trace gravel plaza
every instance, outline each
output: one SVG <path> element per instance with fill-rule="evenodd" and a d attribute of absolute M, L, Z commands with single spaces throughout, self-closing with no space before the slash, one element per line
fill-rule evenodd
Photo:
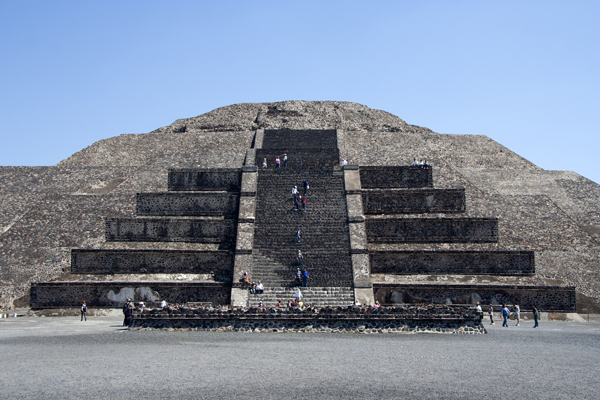
<path fill-rule="evenodd" d="M 403 334 L 309 334 L 166 331 L 129 331 L 123 328 L 120 310 L 105 317 L 89 317 L 87 322 L 81 322 L 78 317 L 20 317 L 0 320 L 0 348 L 3 368 L 0 374 L 0 399 L 103 399 L 147 398 L 174 399 L 178 398 L 219 399 L 257 398 L 265 399 L 378 398 L 459 399 L 481 398 L 524 399 L 594 399 L 599 397 L 598 367 L 600 360 L 600 322 L 543 322 L 534 330 L 532 321 L 523 321 L 519 327 L 486 324 L 487 335 Z"/>

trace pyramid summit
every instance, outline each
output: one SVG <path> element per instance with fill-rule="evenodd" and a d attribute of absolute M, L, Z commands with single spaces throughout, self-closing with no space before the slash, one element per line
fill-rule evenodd
<path fill-rule="evenodd" d="M 77 306 L 84 297 L 92 307 L 117 307 L 128 297 L 150 302 L 165 298 L 173 302 L 204 302 L 250 306 L 290 298 L 299 249 L 303 254 L 303 265 L 310 273 L 308 299 L 316 304 L 334 305 L 352 302 L 471 304 L 475 302 L 537 304 L 545 311 L 573 312 L 577 309 L 599 307 L 600 186 L 574 172 L 544 170 L 485 136 L 440 134 L 407 123 L 392 114 L 354 103 L 329 101 L 290 101 L 231 105 L 142 134 L 124 135 L 101 140 L 51 167 L 0 167 L 1 304 L 45 308 Z M 290 188 L 301 185 L 309 181 L 306 212 L 296 211 Z M 240 282 L 244 270 L 266 286 L 261 298 L 251 294 Z M 275 168 L 275 159 L 288 155 L 287 167 Z M 414 160 L 425 160 L 428 167 L 411 165 Z M 303 238 L 297 243 L 293 234 L 301 229 Z"/>

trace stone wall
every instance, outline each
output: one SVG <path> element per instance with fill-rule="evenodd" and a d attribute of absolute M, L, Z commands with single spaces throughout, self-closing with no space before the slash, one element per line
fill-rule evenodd
<path fill-rule="evenodd" d="M 465 193 L 464 189 L 410 189 L 406 190 L 364 191 L 362 194 L 364 210 L 364 214 L 385 214 L 408 213 L 439 213 L 464 212 L 466 208 L 465 199 Z"/>
<path fill-rule="evenodd" d="M 282 129 L 265 129 L 262 145 L 261 149 L 337 149 L 337 132 L 335 129 L 325 130 L 318 130 L 306 129 L 302 130 Z"/>
<path fill-rule="evenodd" d="M 170 169 L 168 175 L 168 191 L 218 191 L 223 190 L 240 192 L 241 183 L 241 169 L 223 169 Z"/>
<path fill-rule="evenodd" d="M 482 325 L 482 315 L 471 308 L 430 306 L 418 307 L 412 306 L 374 309 L 369 307 L 308 308 L 304 310 L 280 308 L 262 308 L 214 310 L 201 308 L 197 309 L 184 307 L 175 309 L 148 309 L 134 312 L 132 324 L 133 328 L 191 329 L 196 330 L 262 332 L 329 332 L 352 333 L 414 333 L 418 332 L 441 333 L 459 333 L 464 334 L 487 333 Z"/>
<path fill-rule="evenodd" d="M 237 216 L 238 211 L 239 195 L 232 193 L 195 193 L 168 192 L 164 193 L 137 193 L 137 207 L 136 211 L 137 215 L 158 216 Z"/>
<path fill-rule="evenodd" d="M 316 149 L 308 151 L 290 150 L 286 147 L 281 149 L 277 149 L 257 150 L 255 162 L 258 167 L 262 169 L 263 158 L 267 158 L 267 168 L 274 168 L 276 156 L 280 158 L 282 170 L 283 168 L 283 153 L 287 154 L 288 158 L 288 169 L 297 170 L 311 170 L 330 169 L 339 163 L 339 150 L 335 149 Z"/>
<path fill-rule="evenodd" d="M 433 168 L 423 168 L 415 166 L 364 166 L 360 165 L 360 174 L 361 184 L 363 189 L 387 188 L 412 188 L 433 187 Z"/>
<path fill-rule="evenodd" d="M 495 251 L 491 252 L 475 251 L 369 251 L 371 273 L 394 274 L 464 274 L 515 275 L 533 275 L 535 272 L 533 251 Z"/>
<path fill-rule="evenodd" d="M 185 242 L 208 243 L 234 243 L 236 236 L 236 223 L 234 219 L 214 220 L 186 219 L 153 219 L 149 218 L 127 219 L 119 219 L 115 218 L 106 220 L 106 241 L 145 242 Z"/>
<path fill-rule="evenodd" d="M 423 303 L 452 304 L 474 304 L 478 301 L 483 305 L 491 304 L 498 305 L 505 303 L 509 305 L 519 304 L 522 310 L 530 310 L 534 304 L 544 311 L 571 312 L 576 312 L 576 295 L 574 287 L 541 286 L 519 286 L 483 285 L 421 285 L 399 284 L 395 285 L 381 284 L 374 284 L 375 299 L 382 304 Z"/>
<path fill-rule="evenodd" d="M 405 242 L 422 243 L 445 242 L 498 242 L 498 220 L 494 218 L 403 218 L 399 219 L 366 219 L 366 225 L 368 242 Z"/>
<path fill-rule="evenodd" d="M 204 302 L 209 302 L 216 305 L 227 305 L 230 301 L 231 286 L 217 283 L 170 282 L 51 282 L 47 283 L 32 283 L 31 290 L 30 304 L 32 308 L 51 308 L 74 307 L 80 306 L 82 301 L 86 301 L 88 307 L 97 307 L 114 308 L 121 307 L 127 298 L 132 298 L 134 302 L 159 303 L 164 299 L 169 303 Z"/>
<path fill-rule="evenodd" d="M 232 251 L 191 251 L 169 250 L 117 250 L 95 249 L 72 249 L 71 254 L 71 272 L 75 274 L 172 274 L 180 273 L 185 274 L 215 274 L 215 280 L 224 281 L 231 281 L 233 266 L 234 255 Z"/>

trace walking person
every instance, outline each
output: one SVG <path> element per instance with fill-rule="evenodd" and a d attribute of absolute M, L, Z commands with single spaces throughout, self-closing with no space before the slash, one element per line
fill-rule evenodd
<path fill-rule="evenodd" d="M 304 269 L 304 270 L 302 273 L 302 287 L 308 287 L 308 284 L 309 274 L 307 270 L 308 269 Z"/>
<path fill-rule="evenodd" d="M 304 198 L 302 198 L 303 211 L 306 212 L 306 210 L 307 200 L 305 196 Z"/>
<path fill-rule="evenodd" d="M 285 168 L 287 168 L 287 164 L 288 160 L 287 154 L 284 153 L 283 158 L 284 169 Z"/>
<path fill-rule="evenodd" d="M 267 168 L 267 160 L 268 159 L 264 158 L 262 164 L 262 168 Z"/>
<path fill-rule="evenodd" d="M 301 231 L 299 230 L 298 230 L 295 232 L 296 244 L 300 243 L 300 241 L 302 237 Z"/>
<path fill-rule="evenodd" d="M 295 296 L 296 303 L 299 303 L 300 301 L 303 297 L 303 295 L 299 287 L 296 289 Z"/>
<path fill-rule="evenodd" d="M 134 306 L 133 306 L 131 297 L 130 299 L 129 297 L 123 308 L 124 318 L 123 326 L 130 326 L 132 321 L 132 315 Z"/>
<path fill-rule="evenodd" d="M 539 327 L 538 320 L 539 322 L 540 313 L 539 309 L 534 305 L 533 306 L 534 326 L 532 327 L 535 328 Z"/>
<path fill-rule="evenodd" d="M 515 304 L 514 307 L 514 313 L 516 321 L 517 321 L 516 326 L 519 326 L 520 322 L 520 306 L 517 304 Z"/>
<path fill-rule="evenodd" d="M 506 304 L 504 304 L 502 305 L 501 314 L 503 318 L 503 322 L 502 326 L 504 327 L 508 327 L 508 317 L 510 313 L 509 309 L 507 308 Z"/>
<path fill-rule="evenodd" d="M 490 319 L 491 325 L 495 324 L 493 320 L 493 316 L 494 310 L 492 304 L 489 305 L 488 314 Z"/>
<path fill-rule="evenodd" d="M 304 194 L 306 197 L 307 192 L 309 188 L 309 185 L 307 180 L 304 180 L 303 183 Z"/>
<path fill-rule="evenodd" d="M 296 284 L 295 286 L 299 287 L 301 286 L 302 278 L 302 273 L 300 269 L 301 268 L 297 268 L 297 270 L 295 274 L 295 280 Z"/>
<path fill-rule="evenodd" d="M 86 301 L 83 301 L 81 308 L 81 321 L 87 321 L 87 310 Z"/>

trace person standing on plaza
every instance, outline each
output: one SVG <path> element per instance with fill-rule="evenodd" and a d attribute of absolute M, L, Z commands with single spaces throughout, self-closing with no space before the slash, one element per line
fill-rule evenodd
<path fill-rule="evenodd" d="M 125 326 L 130 326 L 132 321 L 132 315 L 134 306 L 131 298 L 128 298 L 123 308 L 124 318 L 125 316 L 123 324 Z"/>
<path fill-rule="evenodd" d="M 81 321 L 87 321 L 87 310 L 86 301 L 83 301 L 81 308 Z"/>
<path fill-rule="evenodd" d="M 308 284 L 309 274 L 306 267 L 302 273 L 302 286 L 304 287 L 308 287 Z"/>
<path fill-rule="evenodd" d="M 302 273 L 300 269 L 301 268 L 297 268 L 297 270 L 295 274 L 295 278 L 296 284 L 297 287 L 301 286 L 302 280 Z"/>
<path fill-rule="evenodd" d="M 493 305 L 491 304 L 489 305 L 488 314 L 490 319 L 491 325 L 495 324 L 493 320 L 493 311 L 494 313 Z"/>
<path fill-rule="evenodd" d="M 534 305 L 533 306 L 534 326 L 532 327 L 536 328 L 539 327 L 539 323 L 538 323 L 540 315 L 540 312 L 538 308 Z"/>
<path fill-rule="evenodd" d="M 505 303 L 502 305 L 501 314 L 503 318 L 503 322 L 502 326 L 504 327 L 508 327 L 508 319 L 510 312 Z"/>
<path fill-rule="evenodd" d="M 514 313 L 516 321 L 517 321 L 516 326 L 519 326 L 520 322 L 520 306 L 517 304 L 515 304 L 514 307 Z"/>

